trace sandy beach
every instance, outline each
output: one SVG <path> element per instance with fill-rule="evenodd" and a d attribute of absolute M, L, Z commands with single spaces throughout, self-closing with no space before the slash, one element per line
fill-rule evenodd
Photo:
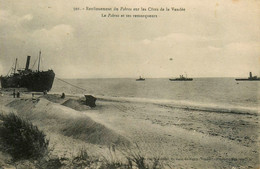
<path fill-rule="evenodd" d="M 0 108 L 1 112 L 6 113 L 15 112 L 20 116 L 27 119 L 46 133 L 50 141 L 50 145 L 53 146 L 53 154 L 61 158 L 71 156 L 84 147 L 92 154 L 96 156 L 106 155 L 108 147 L 112 146 L 119 151 L 124 148 L 135 149 L 137 144 L 142 153 L 148 160 L 157 157 L 162 161 L 166 163 L 165 168 L 259 168 L 259 141 L 258 137 L 259 133 L 259 119 L 258 112 L 241 113 L 225 112 L 209 112 L 204 110 L 190 109 L 182 107 L 177 107 L 171 104 L 166 104 L 146 102 L 140 102 L 118 98 L 113 98 L 97 97 L 96 108 L 91 108 L 83 104 L 85 98 L 73 95 L 68 96 L 64 99 L 59 98 L 61 94 L 35 95 L 33 99 L 31 93 L 21 93 L 21 98 L 13 98 L 10 92 L 2 92 L 0 99 Z M 0 161 L 4 165 L 5 159 Z"/>

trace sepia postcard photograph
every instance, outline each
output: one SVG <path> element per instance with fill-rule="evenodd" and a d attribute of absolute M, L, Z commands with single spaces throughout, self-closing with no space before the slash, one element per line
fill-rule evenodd
<path fill-rule="evenodd" d="M 0 0 L 0 169 L 190 169 L 194 168 L 201 169 L 225 168 L 230 169 L 256 169 L 260 167 L 259 149 L 260 64 L 260 0 L 254 0 L 98 0 Z"/>

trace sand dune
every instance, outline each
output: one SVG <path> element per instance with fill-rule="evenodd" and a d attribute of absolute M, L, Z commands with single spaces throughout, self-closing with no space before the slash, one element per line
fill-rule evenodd
<path fill-rule="evenodd" d="M 17 110 L 17 112 L 20 116 L 24 117 L 39 126 L 46 130 L 59 133 L 76 139 L 80 139 L 87 142 L 95 144 L 104 144 L 108 145 L 115 144 L 128 143 L 129 141 L 105 126 L 94 121 L 89 117 L 79 112 L 61 105 L 53 103 L 48 101 L 43 98 L 35 100 L 27 99 L 17 99 L 7 104 L 7 106 Z"/>

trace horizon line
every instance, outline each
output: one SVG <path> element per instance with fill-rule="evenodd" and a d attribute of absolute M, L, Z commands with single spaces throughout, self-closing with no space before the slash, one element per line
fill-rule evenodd
<path fill-rule="evenodd" d="M 68 78 L 60 77 L 58 78 L 67 79 L 139 79 L 135 77 L 91 77 L 81 78 L 83 77 L 77 78 L 78 77 L 72 78 Z M 205 78 L 242 78 L 240 77 L 189 77 L 192 78 L 196 79 Z M 178 78 L 176 77 L 149 77 L 147 78 L 144 79 L 163 79 Z M 246 77 L 241 77 L 244 78 Z"/>

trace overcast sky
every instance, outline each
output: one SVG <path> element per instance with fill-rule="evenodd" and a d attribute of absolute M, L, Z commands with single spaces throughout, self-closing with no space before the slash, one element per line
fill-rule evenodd
<path fill-rule="evenodd" d="M 25 66 L 26 55 L 32 56 L 31 67 L 38 56 L 39 50 L 42 50 L 42 70 L 53 69 L 57 77 L 64 78 L 101 78 L 124 77 L 137 77 L 141 75 L 148 78 L 157 77 L 173 77 L 186 73 L 192 77 L 247 77 L 249 70 L 260 76 L 259 66 L 260 62 L 260 2 L 256 0 L 201 0 L 197 1 L 191 0 L 141 0 L 113 0 L 109 1 L 83 0 L 0 0 L 0 74 L 5 76 L 17 57 L 20 69 Z M 150 7 L 157 8 L 166 7 L 185 8 L 185 12 L 124 12 L 105 12 L 80 10 L 74 12 L 73 7 L 87 7 L 112 7 L 146 8 Z M 101 18 L 101 14 L 151 14 L 158 15 L 158 18 Z"/>

